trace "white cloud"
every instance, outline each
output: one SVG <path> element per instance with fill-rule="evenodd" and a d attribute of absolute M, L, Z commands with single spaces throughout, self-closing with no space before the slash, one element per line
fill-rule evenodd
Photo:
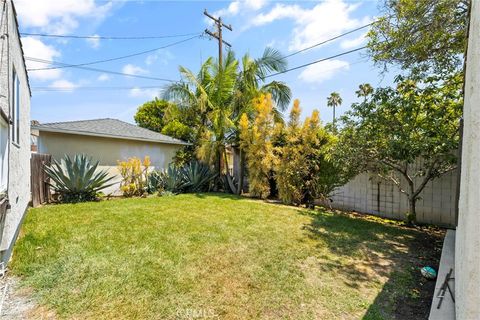
<path fill-rule="evenodd" d="M 355 38 L 345 40 L 340 43 L 340 47 L 344 49 L 351 49 L 359 46 L 365 42 L 367 33 L 364 33 L 359 36 Z"/>
<path fill-rule="evenodd" d="M 338 35 L 346 31 L 360 26 L 369 22 L 370 18 L 366 17 L 359 19 L 352 18 L 351 14 L 358 8 L 358 4 L 348 4 L 342 0 L 327 0 L 316 5 L 310 9 L 304 9 L 298 5 L 278 4 L 266 13 L 261 13 L 255 16 L 250 22 L 250 26 L 260 26 L 268 24 L 281 19 L 290 19 L 294 21 L 295 26 L 293 30 L 292 39 L 289 46 L 289 50 L 298 50 L 326 40 L 333 36 Z"/>
<path fill-rule="evenodd" d="M 93 48 L 95 49 L 99 47 L 100 46 L 100 42 L 99 35 L 96 34 L 91 38 L 86 39 L 87 43 Z"/>
<path fill-rule="evenodd" d="M 220 17 L 235 16 L 241 13 L 260 10 L 266 4 L 267 0 L 237 0 L 231 2 L 227 7 L 219 10 L 213 13 L 213 17 Z"/>
<path fill-rule="evenodd" d="M 143 89 L 136 87 L 135 87 L 130 90 L 129 95 L 131 97 L 139 97 L 151 99 L 158 97 L 159 93 L 159 89 Z"/>
<path fill-rule="evenodd" d="M 344 70 L 348 70 L 350 66 L 348 62 L 340 60 L 327 60 L 317 64 L 311 65 L 306 68 L 300 73 L 299 78 L 305 82 L 310 83 L 314 83 L 318 84 L 332 78 L 337 72 Z"/>
<path fill-rule="evenodd" d="M 103 73 L 102 74 L 98 76 L 97 81 L 102 81 L 102 82 L 110 80 L 111 77 L 107 74 Z"/>
<path fill-rule="evenodd" d="M 34 1 L 17 1 L 16 6 L 20 21 L 22 26 L 29 27 L 39 28 L 45 31 L 53 33 L 65 34 L 74 30 L 78 27 L 80 18 L 90 17 L 102 20 L 113 7 L 113 2 L 108 2 L 102 5 L 97 5 L 94 0 L 63 0 L 59 1 L 55 0 L 36 0 Z"/>
<path fill-rule="evenodd" d="M 148 72 L 148 71 L 138 66 L 136 66 L 132 64 L 127 64 L 122 68 L 122 72 L 124 73 L 136 75 L 147 74 Z"/>
<path fill-rule="evenodd" d="M 26 57 L 30 57 L 45 60 L 54 60 L 55 58 L 60 56 L 60 52 L 56 50 L 53 46 L 46 45 L 41 41 L 35 38 L 31 37 L 23 37 L 22 40 L 23 49 Z M 50 80 L 59 78 L 62 74 L 62 69 L 51 69 L 49 70 L 30 71 L 29 75 L 32 79 L 45 80 Z M 32 69 L 48 67 L 52 65 L 28 60 L 26 62 L 28 69 Z"/>
<path fill-rule="evenodd" d="M 293 5 L 277 4 L 272 10 L 267 13 L 261 13 L 254 17 L 251 22 L 255 26 L 259 26 L 271 23 L 274 21 L 286 18 L 291 18 L 296 19 L 302 15 L 303 13 L 309 11 L 303 9 L 297 5 Z"/>
<path fill-rule="evenodd" d="M 266 0 L 246 0 L 244 1 L 247 8 L 249 8 L 253 10 L 258 10 L 262 8 L 267 2 Z"/>
<path fill-rule="evenodd" d="M 153 55 L 148 55 L 145 60 L 145 62 L 147 65 L 151 65 L 157 61 L 158 59 L 158 55 L 156 54 L 151 54 Z"/>
<path fill-rule="evenodd" d="M 149 55 L 146 57 L 145 62 L 146 65 L 151 65 L 158 61 L 161 65 L 168 65 L 169 61 L 173 59 L 175 57 L 174 56 L 170 51 L 166 50 L 162 50 L 157 53 Z"/>
<path fill-rule="evenodd" d="M 52 88 L 64 90 L 66 92 L 73 92 L 79 85 L 73 83 L 67 80 L 61 79 L 63 80 L 57 80 L 53 82 L 50 86 Z"/>

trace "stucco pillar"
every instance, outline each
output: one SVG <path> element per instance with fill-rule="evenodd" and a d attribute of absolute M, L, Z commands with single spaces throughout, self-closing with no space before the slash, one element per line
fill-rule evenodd
<path fill-rule="evenodd" d="M 455 283 L 456 307 L 456 319 L 480 319 L 480 0 L 472 0 L 467 59 L 464 104 L 464 124 L 462 154 L 462 163 L 459 204 L 459 218 L 456 236 Z"/>

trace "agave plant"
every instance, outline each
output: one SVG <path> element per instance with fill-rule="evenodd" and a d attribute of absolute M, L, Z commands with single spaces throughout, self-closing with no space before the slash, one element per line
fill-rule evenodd
<path fill-rule="evenodd" d="M 182 167 L 178 167 L 171 163 L 159 176 L 159 187 L 163 192 L 167 191 L 176 194 L 180 193 L 201 192 L 209 191 L 211 181 L 216 178 L 217 174 L 212 171 L 209 166 L 198 161 L 193 161 Z"/>
<path fill-rule="evenodd" d="M 155 170 L 148 173 L 147 180 L 147 186 L 146 186 L 148 194 L 152 194 L 157 191 L 161 188 L 162 178 L 162 172 Z"/>
<path fill-rule="evenodd" d="M 165 170 L 161 172 L 160 177 L 160 186 L 163 191 L 168 191 L 175 194 L 179 193 L 184 192 L 185 188 L 187 185 L 183 172 L 182 168 L 177 168 L 174 164 L 170 164 Z"/>
<path fill-rule="evenodd" d="M 217 174 L 212 171 L 209 166 L 205 164 L 198 161 L 193 161 L 183 167 L 182 169 L 186 183 L 186 192 L 200 192 L 209 191 L 210 187 L 210 182 L 217 177 Z"/>
<path fill-rule="evenodd" d="M 62 202 L 79 202 L 95 200 L 97 192 L 114 184 L 107 184 L 115 177 L 108 177 L 108 172 L 104 170 L 97 170 L 98 162 L 93 161 L 82 153 L 81 155 L 76 155 L 72 158 L 67 155 L 59 161 L 54 160 L 52 166 L 45 166 L 44 169 L 50 179 L 54 182 L 51 186 L 54 190 L 60 194 L 60 198 Z"/>

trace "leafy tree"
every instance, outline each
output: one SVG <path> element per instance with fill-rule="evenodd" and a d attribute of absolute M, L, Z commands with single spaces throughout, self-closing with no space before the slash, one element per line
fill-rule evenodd
<path fill-rule="evenodd" d="M 327 106 L 332 107 L 333 109 L 333 122 L 331 123 L 335 123 L 335 109 L 336 107 L 341 105 L 343 101 L 340 95 L 336 92 L 332 92 L 328 98 L 327 99 Z"/>
<path fill-rule="evenodd" d="M 189 126 L 181 122 L 177 119 L 173 119 L 166 124 L 161 131 L 161 133 L 172 137 L 186 141 L 191 141 L 193 138 L 194 134 L 193 129 Z"/>
<path fill-rule="evenodd" d="M 176 105 L 167 101 L 156 98 L 153 100 L 145 103 L 139 107 L 137 112 L 134 117 L 137 124 L 142 127 L 188 142 L 192 143 L 192 145 L 185 146 L 177 151 L 173 160 L 176 165 L 183 165 L 189 162 L 195 158 L 195 150 L 197 143 L 195 132 L 196 122 L 196 115 L 192 113 L 192 110 L 180 108 Z"/>
<path fill-rule="evenodd" d="M 462 57 L 466 44 L 467 25 L 469 0 L 384 0 L 382 5 L 383 15 L 379 22 L 374 24 L 368 35 L 369 54 L 377 64 L 381 65 L 386 69 L 389 64 L 395 64 L 406 70 L 425 73 L 447 74 L 461 70 Z"/>
<path fill-rule="evenodd" d="M 254 100 L 255 116 L 253 123 L 250 122 L 246 113 L 242 115 L 239 123 L 240 133 L 240 146 L 246 155 L 246 164 L 248 171 L 249 191 L 254 197 L 267 198 L 270 194 L 270 180 L 272 177 L 276 159 L 272 142 L 275 129 L 275 125 L 272 98 L 270 94 L 265 94 Z"/>
<path fill-rule="evenodd" d="M 157 132 L 161 132 L 166 123 L 165 119 L 165 115 L 168 109 L 174 107 L 169 102 L 156 98 L 153 100 L 145 103 L 139 107 L 134 117 L 135 122 L 141 127 L 149 129 Z"/>
<path fill-rule="evenodd" d="M 390 87 L 377 89 L 362 102 L 353 104 L 352 109 L 342 117 L 343 127 L 340 137 L 338 157 L 344 161 L 352 172 L 370 171 L 376 173 L 382 177 L 391 181 L 408 197 L 409 205 L 408 222 L 416 222 L 416 202 L 427 183 L 456 167 L 455 149 L 459 146 L 459 122 L 462 104 L 461 85 L 461 75 L 457 74 L 448 78 L 430 77 L 420 82 L 409 78 L 397 77 L 395 88 Z"/>
<path fill-rule="evenodd" d="M 294 105 L 290 113 L 290 118 L 287 127 L 284 129 L 285 133 L 285 142 L 276 148 L 278 160 L 275 170 L 275 177 L 277 184 L 279 193 L 279 197 L 284 203 L 305 204 L 310 207 L 314 207 L 314 200 L 320 198 L 327 198 L 334 188 L 341 184 L 340 169 L 330 156 L 330 151 L 334 144 L 335 140 L 334 136 L 327 132 L 321 125 L 318 111 L 314 110 L 311 117 L 307 117 L 302 125 L 300 122 L 300 111 L 299 101 L 295 100 Z"/>

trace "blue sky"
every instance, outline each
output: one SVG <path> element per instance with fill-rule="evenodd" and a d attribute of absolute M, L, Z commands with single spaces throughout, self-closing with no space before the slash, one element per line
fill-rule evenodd
<path fill-rule="evenodd" d="M 21 32 L 36 33 L 114 36 L 150 36 L 201 33 L 209 25 L 203 14 L 204 9 L 232 24 L 233 32 L 225 31 L 224 38 L 232 44 L 232 49 L 238 57 L 248 52 L 253 57 L 259 57 L 266 46 L 271 46 L 287 54 L 364 25 L 375 19 L 379 14 L 377 1 L 290 1 L 278 2 L 257 0 L 237 1 L 141 1 L 47 0 L 16 0 Z M 70 68 L 28 72 L 33 90 L 31 117 L 42 122 L 62 121 L 110 117 L 133 122 L 133 116 L 138 106 L 154 97 L 166 83 L 161 81 L 125 77 Z M 300 99 L 304 117 L 314 109 L 319 109 L 323 121 L 331 121 L 332 110 L 326 106 L 326 97 L 333 91 L 340 92 L 344 102 L 337 113 L 343 113 L 356 98 L 354 93 L 360 83 L 369 82 L 375 87 L 391 84 L 391 75 L 381 76 L 378 69 L 361 53 L 356 52 L 273 78 L 285 82 L 291 87 L 294 98 Z M 98 40 L 45 38 L 26 36 L 23 40 L 25 56 L 74 64 L 126 55 L 166 45 L 189 37 L 140 40 Z M 175 80 L 179 79 L 178 66 L 183 65 L 196 72 L 203 60 L 210 56 L 217 56 L 217 42 L 204 37 L 194 39 L 153 53 L 90 66 L 107 70 Z M 333 42 L 291 57 L 288 61 L 289 68 L 363 46 L 366 28 Z M 91 87 L 125 87 L 121 90 L 86 90 Z M 46 92 L 34 89 L 39 87 L 60 88 L 65 91 Z M 50 66 L 37 62 L 28 62 L 28 68 L 40 68 Z M 155 87 L 146 89 L 140 87 Z"/>

